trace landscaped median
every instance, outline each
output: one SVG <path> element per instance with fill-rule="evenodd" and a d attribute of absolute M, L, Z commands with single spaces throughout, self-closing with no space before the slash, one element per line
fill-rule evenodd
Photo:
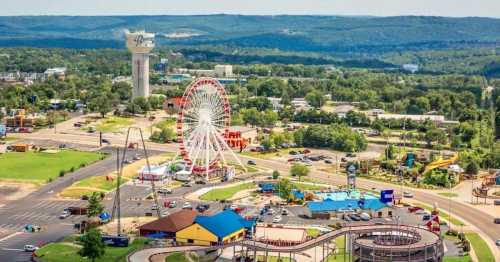
<path fill-rule="evenodd" d="M 105 175 L 90 177 L 74 183 L 69 187 L 65 189 L 59 193 L 59 197 L 79 199 L 83 195 L 89 195 L 93 192 L 99 192 L 106 193 L 111 191 L 115 189 L 117 185 L 117 175 L 115 170 L 109 174 Z M 146 164 L 146 160 L 142 159 L 131 164 L 124 166 L 122 175 L 121 184 L 125 183 L 137 176 L 137 171 Z M 167 161 L 171 159 L 173 154 L 171 153 L 166 153 L 156 156 L 150 157 L 149 160 L 151 165 L 159 164 Z"/>
<path fill-rule="evenodd" d="M 63 176 L 67 173 L 73 172 L 85 166 L 105 158 L 105 154 L 94 152 L 89 152 L 69 150 L 46 150 L 48 151 L 11 152 L 0 154 L 0 180 L 35 183 L 40 185 L 51 181 L 60 176 Z"/>
<path fill-rule="evenodd" d="M 466 238 L 469 240 L 479 262 L 494 262 L 495 260 L 494 256 L 492 252 L 487 244 L 478 233 L 472 232 L 468 232 L 470 233 L 465 233 Z"/>
<path fill-rule="evenodd" d="M 202 200 L 209 201 L 215 201 L 226 200 L 230 199 L 238 192 L 245 190 L 257 188 L 256 184 L 252 182 L 248 182 L 246 183 L 242 183 L 232 186 L 216 188 L 213 189 L 200 196 L 201 201 Z"/>

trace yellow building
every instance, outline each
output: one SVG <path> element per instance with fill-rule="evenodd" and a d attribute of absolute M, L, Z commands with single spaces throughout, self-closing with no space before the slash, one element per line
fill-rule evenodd
<path fill-rule="evenodd" d="M 246 232 L 246 230 L 254 230 L 255 221 L 250 221 L 246 220 L 231 210 L 227 210 L 212 216 L 196 216 L 194 224 L 177 232 L 176 235 L 176 240 L 178 243 L 194 245 L 205 245 L 203 246 L 217 245 L 236 241 L 243 240 Z"/>

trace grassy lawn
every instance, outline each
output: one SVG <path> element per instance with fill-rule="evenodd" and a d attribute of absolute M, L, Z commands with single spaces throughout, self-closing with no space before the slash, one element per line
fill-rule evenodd
<path fill-rule="evenodd" d="M 325 186 L 315 185 L 308 184 L 296 182 L 292 182 L 293 186 L 298 189 L 301 190 L 320 190 L 325 188 Z"/>
<path fill-rule="evenodd" d="M 134 120 L 130 118 L 112 116 L 104 119 L 100 120 L 96 126 L 96 130 L 102 132 L 118 132 L 122 129 L 131 125 L 134 124 Z"/>
<path fill-rule="evenodd" d="M 211 190 L 204 194 L 200 196 L 200 199 L 203 200 L 210 201 L 225 200 L 229 199 L 234 196 L 237 192 L 244 190 L 255 188 L 257 188 L 255 184 L 251 182 L 247 183 L 243 183 L 235 186 L 222 188 L 215 189 Z"/>
<path fill-rule="evenodd" d="M 45 183 L 50 179 L 54 179 L 58 177 L 61 170 L 68 172 L 72 169 L 76 170 L 82 166 L 95 162 L 105 157 L 105 155 L 98 153 L 67 150 L 53 152 L 55 153 L 41 152 L 33 152 L 33 151 L 21 153 L 15 152 L 10 152 L 0 155 L 0 179 L 24 181 L 27 182 Z"/>
<path fill-rule="evenodd" d="M 90 261 L 79 256 L 77 252 L 80 248 L 69 242 L 61 242 L 57 243 L 51 243 L 43 247 L 36 251 L 36 253 L 41 259 L 41 261 L 48 262 L 81 262 Z M 142 238 L 136 240 L 127 247 L 106 247 L 104 256 L 96 260 L 96 262 L 119 261 L 125 261 L 126 255 L 130 253 L 143 247 L 147 240 Z"/>
<path fill-rule="evenodd" d="M 463 257 L 453 256 L 447 256 L 443 257 L 443 262 L 472 262 L 472 260 L 469 255 L 464 255 Z"/>
<path fill-rule="evenodd" d="M 165 258 L 165 262 L 189 262 L 189 261 L 183 253 L 179 252 L 175 252 Z"/>
<path fill-rule="evenodd" d="M 441 209 L 439 209 L 439 213 L 441 218 L 443 218 L 447 220 L 451 223 L 456 226 L 460 226 L 465 225 L 463 222 L 447 213 L 448 212 L 445 212 Z M 415 205 L 424 209 L 430 212 L 433 210 L 433 207 L 420 203 L 416 204 Z"/>
<path fill-rule="evenodd" d="M 289 148 L 285 149 L 279 149 L 278 152 L 257 152 L 245 151 L 240 153 L 240 154 L 257 158 L 267 159 L 271 157 L 281 156 L 288 157 L 292 157 L 289 154 L 290 151 L 297 151 L 305 149 L 303 148 Z"/>
<path fill-rule="evenodd" d="M 455 197 L 458 197 L 458 194 L 454 193 L 444 192 L 439 193 L 437 194 L 445 197 L 453 197 L 451 198 Z"/>
<path fill-rule="evenodd" d="M 328 256 L 326 260 L 328 262 L 340 262 L 349 261 L 349 253 L 346 253 L 344 249 L 344 243 L 345 241 L 343 236 L 339 237 L 334 240 L 337 247 L 335 254 Z M 344 259 L 345 257 L 345 261 Z"/>
<path fill-rule="evenodd" d="M 90 177 L 83 180 L 77 182 L 62 191 L 59 195 L 62 197 L 79 198 L 83 195 L 89 195 L 93 192 L 107 192 L 111 191 L 115 189 L 117 185 L 117 181 L 116 176 L 110 176 L 114 180 L 106 180 L 106 176 L 93 176 L 95 177 Z M 125 178 L 121 178 L 121 185 L 130 179 Z"/>
<path fill-rule="evenodd" d="M 485 262 L 492 262 L 496 261 L 492 253 L 487 244 L 479 235 L 479 234 L 471 232 L 472 233 L 465 233 L 466 237 L 470 242 L 472 247 L 477 255 L 478 261 Z"/>
<path fill-rule="evenodd" d="M 320 235 L 320 230 L 319 230 L 315 228 L 307 228 L 306 231 L 307 235 L 314 238 Z"/>
<path fill-rule="evenodd" d="M 167 119 L 165 120 L 164 120 L 155 124 L 154 123 L 154 127 L 156 127 L 160 129 L 167 128 L 174 128 L 175 124 L 176 124 L 176 120 L 174 119 Z"/>

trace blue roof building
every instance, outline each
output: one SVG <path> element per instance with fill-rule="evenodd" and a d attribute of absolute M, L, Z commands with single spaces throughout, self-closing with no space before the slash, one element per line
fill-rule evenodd
<path fill-rule="evenodd" d="M 261 191 L 264 193 L 272 193 L 276 191 L 276 184 L 268 183 L 264 183 L 260 185 Z"/>
<path fill-rule="evenodd" d="M 344 211 L 353 211 L 358 209 L 369 210 L 377 211 L 387 206 L 378 199 L 362 199 L 358 200 L 354 199 L 349 199 L 338 201 L 331 200 L 327 199 L 327 200 L 319 202 L 309 202 L 307 205 L 311 213 L 333 212 Z"/>
<path fill-rule="evenodd" d="M 233 233 L 242 229 L 253 230 L 257 220 L 247 220 L 242 217 L 238 214 L 231 210 L 226 210 L 211 216 L 197 216 L 194 222 L 200 225 L 221 239 Z"/>

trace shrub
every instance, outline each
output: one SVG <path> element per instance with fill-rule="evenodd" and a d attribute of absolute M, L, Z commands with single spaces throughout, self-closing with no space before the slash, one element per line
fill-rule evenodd
<path fill-rule="evenodd" d="M 59 173 L 59 177 L 64 177 L 64 176 L 66 172 L 65 170 L 60 170 Z"/>
<path fill-rule="evenodd" d="M 75 167 L 71 167 L 70 170 L 70 172 L 74 172 L 75 171 Z"/>

